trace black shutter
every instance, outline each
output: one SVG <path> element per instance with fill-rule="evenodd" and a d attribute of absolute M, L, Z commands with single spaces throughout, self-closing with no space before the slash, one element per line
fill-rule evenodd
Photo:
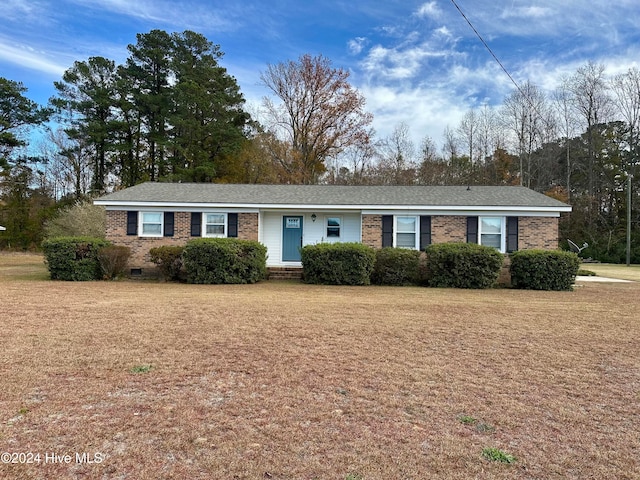
<path fill-rule="evenodd" d="M 467 219 L 467 243 L 478 243 L 478 216 L 468 216 Z"/>
<path fill-rule="evenodd" d="M 174 236 L 174 212 L 164 212 L 164 236 L 166 237 L 170 237 Z"/>
<path fill-rule="evenodd" d="M 233 238 L 238 237 L 238 214 L 236 213 L 230 213 L 227 215 L 228 231 L 228 237 Z"/>
<path fill-rule="evenodd" d="M 420 216 L 420 250 L 424 250 L 428 246 L 431 244 L 431 216 Z"/>
<path fill-rule="evenodd" d="M 382 247 L 393 247 L 393 215 L 382 215 Z"/>
<path fill-rule="evenodd" d="M 507 217 L 507 253 L 514 252 L 518 250 L 518 217 Z"/>
<path fill-rule="evenodd" d="M 202 236 L 201 235 L 201 228 L 202 214 L 199 212 L 192 212 L 191 215 L 191 236 L 196 237 Z"/>
<path fill-rule="evenodd" d="M 138 221 L 138 212 L 136 211 L 127 211 L 127 235 L 137 235 Z"/>

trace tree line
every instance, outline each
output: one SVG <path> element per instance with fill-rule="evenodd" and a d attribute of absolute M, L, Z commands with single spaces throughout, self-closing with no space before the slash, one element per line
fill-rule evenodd
<path fill-rule="evenodd" d="M 254 116 L 249 113 L 237 82 L 219 63 L 224 54 L 219 47 L 192 30 L 172 34 L 157 29 L 137 36 L 137 42 L 128 46 L 129 55 L 122 65 L 101 56 L 75 62 L 54 85 L 56 93 L 45 107 L 27 99 L 23 84 L 0 77 L 0 223 L 9 229 L 0 236 L 0 246 L 27 248 L 40 244 L 43 224 L 63 207 L 108 191 L 147 181 L 255 183 L 406 184 L 445 185 L 523 185 L 572 204 L 573 212 L 561 221 L 561 237 L 592 245 L 585 253 L 604 261 L 623 261 L 626 227 L 628 178 L 632 184 L 634 261 L 640 261 L 638 242 L 638 136 L 640 129 L 640 71 L 634 68 L 614 76 L 606 76 L 604 65 L 587 62 L 549 94 L 529 81 L 517 86 L 498 107 L 485 106 L 467 111 L 457 126 L 445 125 L 441 146 L 426 135 L 418 146 L 412 142 L 409 123 L 399 123 L 388 137 L 377 138 L 363 97 L 349 82 L 349 71 L 333 67 L 328 57 L 304 55 L 298 59 L 267 66 L 260 79 L 270 93 Z M 46 126 L 46 139 L 38 149 L 29 143 L 29 127 Z"/>

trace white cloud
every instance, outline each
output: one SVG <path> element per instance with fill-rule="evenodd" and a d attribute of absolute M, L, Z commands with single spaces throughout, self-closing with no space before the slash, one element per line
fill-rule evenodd
<path fill-rule="evenodd" d="M 505 19 L 518 18 L 528 20 L 545 18 L 557 14 L 550 8 L 535 6 L 529 6 L 525 7 L 518 7 L 505 9 L 499 18 Z"/>
<path fill-rule="evenodd" d="M 417 148 L 426 136 L 431 137 L 436 143 L 441 144 L 443 132 L 447 125 L 455 126 L 467 109 L 465 105 L 458 102 L 453 96 L 453 92 L 428 86 L 421 86 L 408 89 L 394 88 L 387 85 L 366 86 L 361 89 L 367 100 L 367 109 L 375 113 L 373 125 L 379 138 L 388 137 L 401 122 L 406 123 L 409 127 L 411 138 Z"/>
<path fill-rule="evenodd" d="M 225 15 L 217 15 L 216 9 L 207 7 L 200 2 L 178 2 L 163 0 L 69 0 L 77 4 L 98 10 L 102 10 L 160 24 L 169 25 L 179 24 L 183 27 L 195 29 L 205 28 L 224 30 L 233 29 L 237 25 L 232 20 L 237 14 L 232 6 L 225 9 Z"/>
<path fill-rule="evenodd" d="M 422 4 L 415 13 L 415 15 L 421 18 L 426 18 L 437 19 L 441 17 L 443 11 L 439 7 L 436 1 L 432 1 L 427 3 Z"/>
<path fill-rule="evenodd" d="M 21 67 L 48 74 L 52 74 L 60 77 L 64 72 L 68 65 L 63 65 L 59 60 L 54 58 L 49 54 L 41 50 L 36 49 L 27 45 L 17 44 L 10 44 L 0 38 L 0 59 L 7 62 L 12 63 Z"/>
<path fill-rule="evenodd" d="M 364 48 L 368 40 L 364 37 L 356 37 L 356 38 L 349 40 L 347 45 L 349 50 L 351 54 L 356 55 L 360 54 Z"/>

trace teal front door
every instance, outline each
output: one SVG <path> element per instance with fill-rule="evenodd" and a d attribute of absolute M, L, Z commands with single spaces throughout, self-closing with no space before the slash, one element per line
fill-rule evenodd
<path fill-rule="evenodd" d="M 283 216 L 283 223 L 282 261 L 288 261 L 297 262 L 301 261 L 300 249 L 302 245 L 303 225 L 303 216 Z"/>

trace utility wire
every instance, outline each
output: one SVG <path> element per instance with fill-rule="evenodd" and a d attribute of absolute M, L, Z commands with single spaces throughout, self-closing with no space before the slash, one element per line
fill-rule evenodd
<path fill-rule="evenodd" d="M 465 20 L 482 43 L 492 56 L 520 93 L 525 101 L 529 104 L 530 108 L 536 112 L 544 124 L 548 127 L 552 127 L 553 125 L 551 121 L 541 112 L 537 105 L 535 105 L 529 95 L 527 95 L 499 59 L 471 22 L 458 5 L 455 0 L 450 0 Z"/>
<path fill-rule="evenodd" d="M 493 51 L 480 34 L 468 18 L 458 5 L 455 0 L 450 0 L 456 8 L 469 25 L 479 39 L 495 60 L 524 98 L 528 98 L 527 97 L 524 92 L 509 72 L 498 58 Z"/>

